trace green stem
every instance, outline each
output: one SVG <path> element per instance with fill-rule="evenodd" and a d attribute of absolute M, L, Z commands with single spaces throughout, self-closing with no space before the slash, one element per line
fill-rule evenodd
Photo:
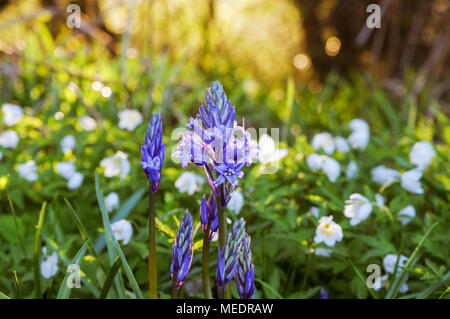
<path fill-rule="evenodd" d="M 172 286 L 171 297 L 173 299 L 177 299 L 177 296 L 178 290 L 176 286 L 177 286 L 177 282 L 176 277 L 177 279 L 177 274 L 174 274 L 172 282 Z"/>
<path fill-rule="evenodd" d="M 212 298 L 211 293 L 210 283 L 209 270 L 209 241 L 210 229 L 210 225 L 208 224 L 207 228 L 203 235 L 202 261 L 203 279 L 204 295 L 206 299 L 210 299 Z"/>
<path fill-rule="evenodd" d="M 154 196 L 152 189 L 152 184 L 150 181 L 149 190 L 149 238 L 148 247 L 149 251 L 148 260 L 149 274 L 148 272 L 149 282 L 149 299 L 158 299 L 157 290 L 157 274 L 156 251 L 156 247 L 155 228 L 156 230 L 155 221 Z"/>
<path fill-rule="evenodd" d="M 222 191 L 220 191 L 220 195 L 217 195 L 216 197 L 218 213 L 219 233 L 219 238 L 220 250 L 221 248 L 222 250 L 225 245 L 226 239 L 227 226 L 226 221 L 226 215 L 224 207 L 222 205 Z M 224 289 L 219 287 L 218 291 L 218 295 L 220 299 L 224 299 Z"/>

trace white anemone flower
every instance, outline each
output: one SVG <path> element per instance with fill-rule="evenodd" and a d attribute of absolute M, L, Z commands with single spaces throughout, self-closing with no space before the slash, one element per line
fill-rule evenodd
<path fill-rule="evenodd" d="M 113 210 L 118 208 L 120 204 L 120 200 L 119 196 L 116 192 L 112 192 L 105 196 L 104 200 L 106 208 L 106 209 L 108 212 L 112 212 Z"/>
<path fill-rule="evenodd" d="M 138 125 L 142 123 L 143 119 L 141 114 L 136 110 L 130 109 L 127 109 L 123 110 L 118 113 L 119 121 L 119 128 L 128 130 L 129 131 L 133 131 Z"/>
<path fill-rule="evenodd" d="M 68 180 L 67 187 L 70 189 L 76 189 L 80 187 L 83 181 L 84 177 L 81 173 L 77 172 L 75 172 Z"/>
<path fill-rule="evenodd" d="M 358 166 L 356 162 L 352 160 L 351 160 L 348 165 L 346 171 L 346 177 L 350 179 L 355 178 L 357 176 L 358 170 Z"/>
<path fill-rule="evenodd" d="M 120 179 L 123 180 L 127 176 L 130 171 L 130 164 L 127 158 L 129 156 L 121 151 L 117 151 L 114 155 L 101 159 L 100 166 L 104 168 L 104 175 L 109 178 L 120 175 Z"/>
<path fill-rule="evenodd" d="M 375 196 L 376 204 L 380 207 L 384 206 L 385 204 L 386 198 L 380 194 L 376 194 Z"/>
<path fill-rule="evenodd" d="M 408 205 L 399 211 L 397 215 L 401 224 L 404 225 L 406 225 L 411 222 L 411 220 L 415 217 L 416 213 L 414 206 L 410 205 Z"/>
<path fill-rule="evenodd" d="M 429 142 L 425 141 L 420 141 L 416 143 L 415 143 L 412 148 L 409 155 L 411 163 L 416 165 L 417 167 L 418 168 L 422 170 L 426 168 L 431 162 L 432 158 L 436 155 L 436 152 L 433 147 Z"/>
<path fill-rule="evenodd" d="M 319 214 L 320 210 L 319 207 L 312 206 L 309 210 L 306 215 L 309 216 L 313 216 L 318 219 L 319 218 Z"/>
<path fill-rule="evenodd" d="M 340 165 L 335 159 L 328 157 L 326 157 L 323 161 L 322 165 L 322 169 L 323 171 L 327 176 L 330 181 L 334 183 L 338 178 L 340 176 L 340 172 L 341 170 Z"/>
<path fill-rule="evenodd" d="M 43 255 L 44 255 L 40 265 L 41 271 L 42 276 L 47 279 L 52 277 L 57 273 L 58 269 L 58 257 L 56 253 L 54 251 L 51 255 L 47 256 L 47 252 L 46 247 L 42 247 Z"/>
<path fill-rule="evenodd" d="M 201 191 L 202 187 L 202 186 L 205 182 L 204 178 L 202 176 L 195 174 L 191 172 L 183 172 L 180 176 L 175 182 L 175 186 L 181 194 L 182 193 L 188 193 L 186 194 L 191 195 L 195 192 Z"/>
<path fill-rule="evenodd" d="M 352 148 L 361 150 L 365 149 L 368 143 L 370 138 L 370 134 L 369 125 L 364 120 L 360 119 L 354 119 L 350 122 L 349 127 L 351 128 L 352 132 L 348 138 L 347 139 L 348 143 L 350 144 Z"/>
<path fill-rule="evenodd" d="M 306 163 L 311 170 L 313 171 L 317 171 L 321 169 L 322 167 L 323 160 L 321 155 L 315 153 L 308 155 L 306 158 Z"/>
<path fill-rule="evenodd" d="M 0 161 L 3 157 L 3 154 L 0 150 Z"/>
<path fill-rule="evenodd" d="M 374 288 L 375 291 L 377 291 L 381 288 L 386 287 L 388 290 L 390 285 L 389 279 L 387 274 L 377 278 L 375 281 Z M 399 290 L 397 290 L 401 293 L 405 293 L 409 290 L 408 285 L 404 282 L 399 286 Z"/>
<path fill-rule="evenodd" d="M 75 147 L 76 143 L 76 142 L 75 138 L 71 135 L 66 135 L 61 139 L 60 144 L 62 150 L 64 154 L 71 152 Z"/>
<path fill-rule="evenodd" d="M 258 158 L 261 163 L 265 165 L 266 164 L 279 161 L 288 154 L 288 150 L 283 148 L 277 148 L 273 138 L 266 134 L 263 134 L 259 139 L 258 144 L 260 149 Z"/>
<path fill-rule="evenodd" d="M 331 256 L 332 250 L 327 248 L 319 247 L 318 247 L 314 249 L 314 252 L 316 256 L 329 257 Z"/>
<path fill-rule="evenodd" d="M 319 220 L 319 224 L 316 229 L 316 234 L 314 240 L 317 244 L 318 243 L 324 242 L 326 245 L 331 247 L 335 245 L 336 242 L 342 240 L 343 236 L 342 228 L 338 224 L 333 221 L 333 216 L 324 216 Z"/>
<path fill-rule="evenodd" d="M 349 126 L 352 131 L 369 131 L 369 126 L 367 122 L 361 119 L 357 118 L 350 121 Z"/>
<path fill-rule="evenodd" d="M 357 193 L 353 193 L 355 194 L 350 195 L 349 200 L 345 202 L 344 215 L 348 218 L 350 218 L 350 226 L 354 226 L 360 223 L 366 219 L 370 215 L 372 211 L 372 205 L 368 199 L 362 195 Z"/>
<path fill-rule="evenodd" d="M 333 137 L 330 133 L 326 132 L 322 132 L 315 135 L 314 136 L 311 143 L 312 147 L 316 150 L 320 150 L 321 149 L 328 155 L 330 155 L 334 153 L 335 149 L 335 141 Z"/>
<path fill-rule="evenodd" d="M 393 254 L 387 254 L 383 259 L 383 264 L 385 271 L 392 274 L 395 272 L 396 268 L 395 266 L 397 262 L 397 258 L 399 260 L 398 262 L 397 269 L 396 273 L 399 274 L 402 269 L 399 267 L 404 267 L 408 261 L 408 257 L 401 255 L 400 256 Z"/>
<path fill-rule="evenodd" d="M 393 169 L 387 168 L 383 165 L 379 165 L 371 170 L 371 172 L 372 180 L 376 183 L 380 185 L 387 185 L 392 183 L 397 180 L 400 176 L 399 172 Z"/>
<path fill-rule="evenodd" d="M 94 130 L 97 126 L 97 125 L 96 121 L 92 118 L 88 116 L 83 116 L 79 119 L 79 123 L 82 128 L 86 131 L 90 131 Z"/>
<path fill-rule="evenodd" d="M 0 134 L 0 146 L 4 147 L 5 148 L 9 148 L 14 149 L 17 145 L 19 141 L 19 137 L 17 133 L 15 131 L 11 130 L 7 130 Z"/>
<path fill-rule="evenodd" d="M 234 190 L 232 194 L 230 199 L 227 205 L 227 208 L 232 211 L 237 215 L 241 210 L 243 206 L 244 202 L 244 198 L 241 192 L 237 190 Z"/>
<path fill-rule="evenodd" d="M 124 219 L 122 219 L 118 221 L 111 224 L 111 227 L 114 235 L 117 241 L 121 240 L 124 245 L 126 245 L 130 240 L 133 232 L 131 223 Z"/>
<path fill-rule="evenodd" d="M 345 153 L 349 152 L 350 148 L 350 147 L 347 141 L 344 137 L 340 136 L 336 136 L 334 139 L 335 146 L 337 151 L 340 152 Z"/>
<path fill-rule="evenodd" d="M 70 179 L 74 174 L 76 172 L 76 168 L 74 163 L 71 161 L 64 161 L 56 164 L 56 170 L 59 175 L 66 179 Z"/>
<path fill-rule="evenodd" d="M 18 165 L 18 172 L 21 177 L 30 182 L 36 181 L 38 178 L 38 173 L 37 175 L 38 168 L 34 160 L 30 160 L 26 162 Z"/>
<path fill-rule="evenodd" d="M 23 111 L 22 109 L 19 105 L 7 103 L 2 105 L 3 119 L 3 121 L 6 126 L 12 126 L 19 122 L 23 116 Z"/>
<path fill-rule="evenodd" d="M 401 186 L 405 189 L 412 193 L 417 194 L 422 194 L 425 192 L 424 191 L 421 185 L 420 180 L 422 178 L 423 172 L 418 169 L 412 169 L 401 174 L 400 178 Z"/>

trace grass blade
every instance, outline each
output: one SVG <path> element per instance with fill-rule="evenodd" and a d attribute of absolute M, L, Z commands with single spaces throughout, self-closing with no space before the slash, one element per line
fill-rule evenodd
<path fill-rule="evenodd" d="M 413 261 L 424 243 L 426 239 L 430 234 L 433 229 L 437 226 L 439 222 L 435 222 L 429 229 L 418 244 L 411 255 L 406 264 L 403 268 L 409 269 L 413 267 L 416 261 Z M 403 280 L 406 274 L 406 273 L 405 269 L 402 269 L 400 274 L 397 275 L 393 283 L 386 296 L 386 300 L 387 299 L 395 298 L 396 295 L 399 287 Z"/>
<path fill-rule="evenodd" d="M 38 224 L 34 227 L 36 228 L 35 232 L 34 249 L 34 280 L 35 290 L 34 295 L 37 299 L 41 298 L 40 281 L 40 255 L 41 251 L 40 238 L 40 234 L 43 223 L 45 213 L 46 203 L 47 202 L 44 202 L 41 208 L 39 215 Z"/>
<path fill-rule="evenodd" d="M 88 242 L 89 249 L 91 250 L 94 255 L 95 258 L 106 275 L 107 271 L 106 266 L 105 266 L 91 241 L 90 240 L 89 236 L 81 220 L 73 207 L 67 199 L 68 198 L 64 198 L 65 202 L 69 206 L 71 214 L 74 219 L 78 229 L 83 239 L 83 240 Z"/>
<path fill-rule="evenodd" d="M 261 280 L 257 279 L 255 279 L 255 282 L 258 282 L 273 293 L 276 297 L 276 299 L 283 299 L 281 295 L 274 289 L 268 284 L 265 282 Z"/>
<path fill-rule="evenodd" d="M 16 296 L 18 299 L 22 299 L 22 295 L 21 291 L 17 274 L 18 273 L 14 270 L 13 272 L 14 286 L 16 292 Z"/>
<path fill-rule="evenodd" d="M 105 299 L 113 283 L 115 277 L 122 264 L 122 262 L 119 256 L 117 256 L 109 272 L 102 289 L 99 299 Z"/>
<path fill-rule="evenodd" d="M 58 292 L 57 299 L 65 299 L 69 298 L 71 290 L 72 289 L 68 287 L 67 282 L 68 279 L 71 273 L 67 272 Z M 88 247 L 88 242 L 85 242 L 76 255 L 70 264 L 74 264 L 79 265 L 85 254 Z"/>
<path fill-rule="evenodd" d="M 125 219 L 128 215 L 140 200 L 145 192 L 147 190 L 143 188 L 137 191 L 127 199 L 127 201 L 122 205 L 114 216 L 111 220 L 111 222 L 115 222 L 121 219 Z M 100 236 L 96 241 L 94 246 L 95 248 L 98 252 L 102 251 L 106 243 L 105 241 L 105 237 L 104 236 Z"/>
<path fill-rule="evenodd" d="M 2 292 L 0 290 L 0 299 L 11 299 L 11 298 Z"/>
<path fill-rule="evenodd" d="M 368 290 L 371 295 L 374 299 L 377 299 L 377 297 L 375 293 L 372 288 L 367 287 L 367 286 L 366 281 L 363 274 L 361 272 L 353 262 L 352 260 L 348 259 L 348 261 L 351 266 L 357 275 L 359 279 L 363 282 L 364 285 Z"/>
<path fill-rule="evenodd" d="M 115 254 L 119 254 L 123 264 L 125 272 L 134 292 L 137 297 L 142 299 L 143 296 L 136 281 L 129 265 L 123 253 L 123 252 L 113 234 L 107 211 L 105 206 L 104 201 L 103 195 L 100 189 L 100 186 L 98 173 L 96 170 L 95 174 L 95 178 L 96 192 L 102 216 L 103 223 L 107 245 L 111 246 L 113 247 L 108 247 L 108 251 Z"/>
<path fill-rule="evenodd" d="M 425 299 L 432 293 L 446 283 L 447 279 L 448 281 L 450 277 L 450 272 L 449 272 L 442 277 L 436 282 L 431 285 L 417 296 L 417 299 Z"/>

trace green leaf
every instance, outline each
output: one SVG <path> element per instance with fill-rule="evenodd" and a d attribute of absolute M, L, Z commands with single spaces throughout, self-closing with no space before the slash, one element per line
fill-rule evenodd
<path fill-rule="evenodd" d="M 349 264 L 350 264 L 354 271 L 357 275 L 357 276 L 361 281 L 363 283 L 364 287 L 366 287 L 374 299 L 377 299 L 377 297 L 374 291 L 367 286 L 365 277 L 364 276 L 361 272 L 353 262 L 352 260 L 348 259 Z"/>
<path fill-rule="evenodd" d="M 446 284 L 447 280 L 449 280 L 450 278 L 450 272 L 447 273 L 447 274 L 442 277 L 436 282 L 431 285 L 417 296 L 417 299 L 424 299 L 426 298 L 436 290 L 440 288 L 442 285 Z"/>
<path fill-rule="evenodd" d="M 98 171 L 96 171 L 95 176 L 95 180 L 96 192 L 102 216 L 103 224 L 105 231 L 105 235 L 108 248 L 108 252 L 110 253 L 110 259 L 116 257 L 118 253 L 123 263 L 125 272 L 131 285 L 134 292 L 137 297 L 142 299 L 143 297 L 135 278 L 127 261 L 120 246 L 114 236 L 104 202 L 104 198 L 101 190 L 100 189 L 100 184 L 99 180 Z M 113 263 L 113 260 L 110 261 Z"/>
<path fill-rule="evenodd" d="M 67 282 L 68 279 L 71 273 L 67 272 L 58 292 L 57 299 L 65 299 L 69 298 L 71 290 L 72 289 L 68 287 Z M 74 264 L 79 265 L 81 261 L 85 254 L 88 247 L 88 241 L 86 241 L 80 249 L 70 264 Z"/>
<path fill-rule="evenodd" d="M 255 281 L 260 283 L 263 287 L 269 290 L 275 297 L 275 299 L 283 299 L 281 295 L 267 283 L 261 280 L 257 279 L 255 279 Z"/>
<path fill-rule="evenodd" d="M 41 298 L 40 281 L 40 254 L 41 250 L 40 239 L 40 234 L 43 223 L 45 213 L 46 203 L 47 202 L 44 202 L 41 208 L 39 215 L 38 223 L 35 227 L 34 253 L 34 280 L 35 290 L 34 294 L 35 298 Z"/>
<path fill-rule="evenodd" d="M 122 262 L 119 256 L 117 256 L 109 272 L 102 289 L 99 299 L 105 299 L 111 287 L 115 277 L 122 264 Z"/>
<path fill-rule="evenodd" d="M 11 299 L 11 298 L 2 292 L 0 290 L 0 299 Z"/>
<path fill-rule="evenodd" d="M 21 291 L 17 274 L 17 273 L 14 269 L 13 274 L 14 286 L 16 293 L 16 295 L 18 299 L 22 299 L 22 295 Z"/>

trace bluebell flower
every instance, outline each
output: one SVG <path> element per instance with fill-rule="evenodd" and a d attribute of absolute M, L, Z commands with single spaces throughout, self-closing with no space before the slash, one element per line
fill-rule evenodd
<path fill-rule="evenodd" d="M 207 202 L 205 196 L 203 196 L 200 208 L 200 217 L 203 233 L 207 230 L 209 224 L 210 231 L 209 240 L 211 240 L 218 228 L 218 215 L 217 204 L 216 199 L 213 192 L 209 197 Z"/>
<path fill-rule="evenodd" d="M 193 255 L 193 219 L 188 210 L 186 209 L 175 238 L 172 247 L 172 260 L 170 268 L 172 279 L 176 278 L 176 286 L 178 290 L 181 287 L 185 280 L 190 269 L 192 261 Z"/>
<path fill-rule="evenodd" d="M 161 115 L 159 114 L 153 113 L 147 131 L 145 139 L 145 145 L 141 146 L 141 164 L 147 176 L 152 185 L 152 191 L 155 193 L 159 186 L 161 175 L 161 170 L 164 162 L 165 156 L 165 146 L 162 142 L 162 128 Z"/>
<path fill-rule="evenodd" d="M 328 293 L 322 286 L 320 289 L 320 299 L 328 299 Z"/>
<path fill-rule="evenodd" d="M 222 184 L 226 180 L 234 187 L 238 186 L 238 183 L 237 178 L 243 178 L 244 174 L 241 170 L 242 166 L 243 168 L 244 163 L 242 160 L 241 162 L 235 163 L 221 163 L 218 165 L 213 167 L 215 171 L 219 174 L 219 176 L 215 181 L 215 185 L 217 186 Z"/>
<path fill-rule="evenodd" d="M 244 235 L 243 241 L 240 253 L 237 267 L 235 275 L 236 285 L 241 299 L 250 299 L 254 293 L 254 289 L 255 269 L 250 248 L 250 237 L 248 235 Z"/>
<path fill-rule="evenodd" d="M 241 218 L 233 223 L 232 227 L 228 233 L 224 247 L 220 247 L 219 243 L 219 249 L 216 274 L 216 278 L 217 286 L 225 289 L 228 284 L 234 276 L 236 269 L 238 265 L 239 257 L 244 235 L 245 221 Z"/>

